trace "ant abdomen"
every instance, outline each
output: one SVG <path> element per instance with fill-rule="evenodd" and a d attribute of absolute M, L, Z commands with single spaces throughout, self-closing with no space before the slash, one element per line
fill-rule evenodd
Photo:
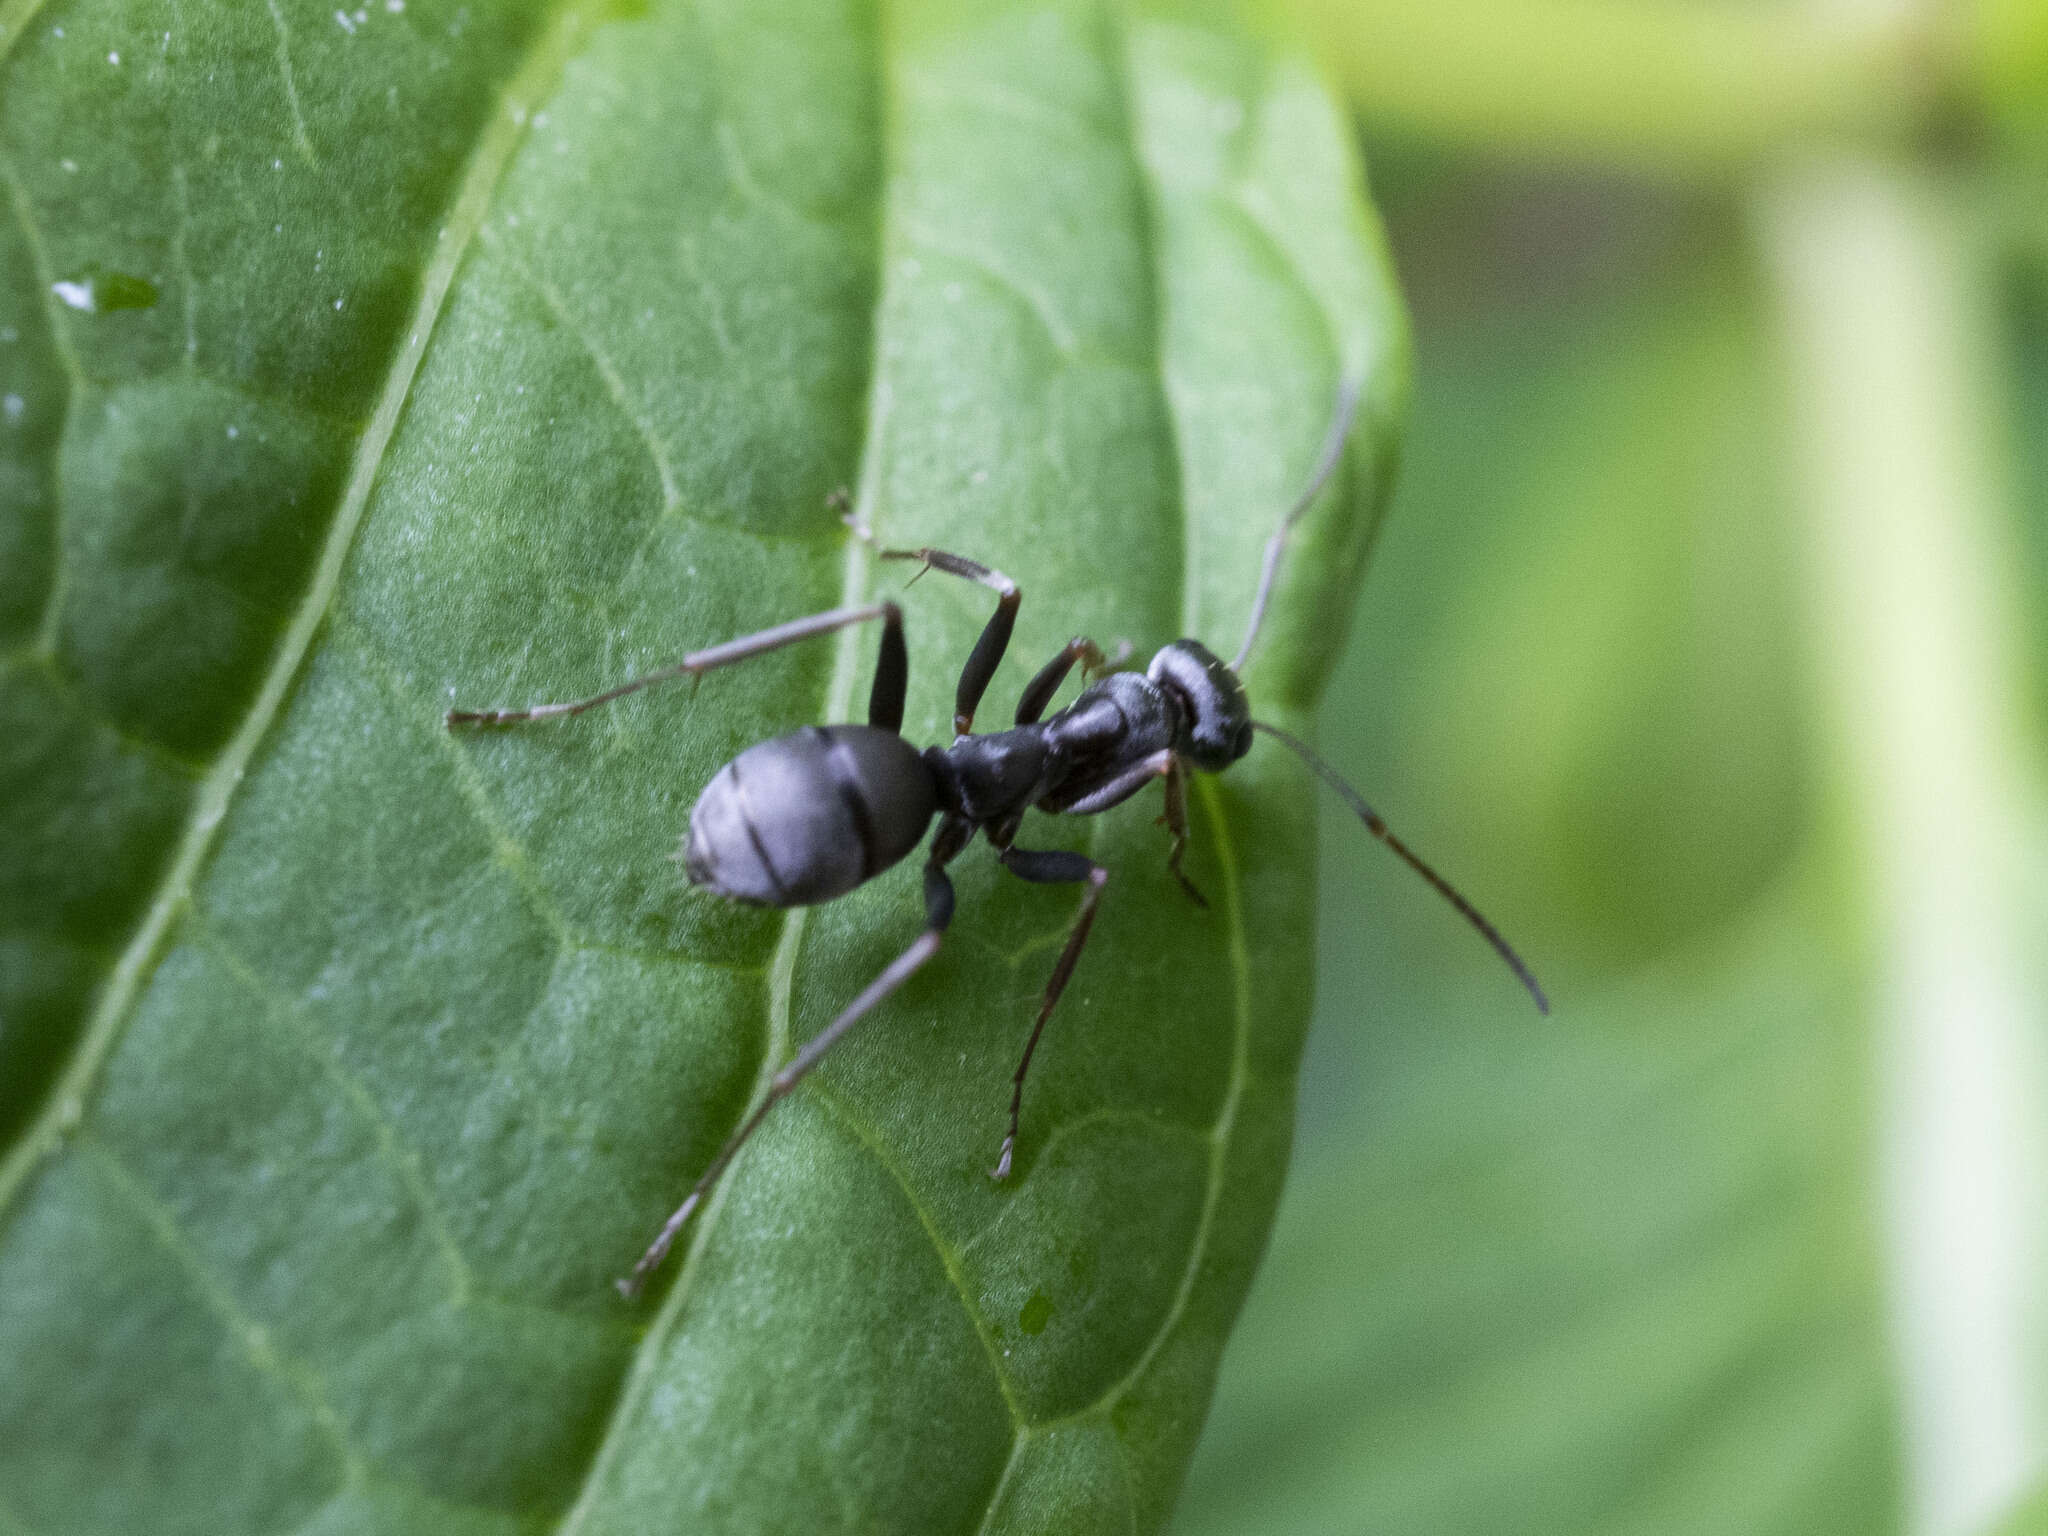
<path fill-rule="evenodd" d="M 902 859 L 922 840 L 939 805 L 938 788 L 918 751 L 894 731 L 859 724 L 805 728 L 746 749 L 710 780 L 693 808 L 683 857 L 690 882 L 743 903 L 783 908 L 821 903 L 845 894 Z"/>

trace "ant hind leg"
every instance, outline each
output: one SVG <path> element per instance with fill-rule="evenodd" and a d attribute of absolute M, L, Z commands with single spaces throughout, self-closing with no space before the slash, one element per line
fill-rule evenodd
<path fill-rule="evenodd" d="M 1101 894 L 1108 877 L 1108 870 L 1081 854 L 1061 851 L 1036 851 L 1005 847 L 998 858 L 1013 874 L 1033 883 L 1089 883 L 1079 913 L 1048 982 L 1027 1044 L 1014 1074 L 1008 1126 L 991 1178 L 1002 1180 L 1010 1174 L 1019 1127 L 1023 1086 L 1045 1025 L 1069 981 L 1091 931 Z"/>
<path fill-rule="evenodd" d="M 799 641 L 878 618 L 886 620 L 883 646 L 885 662 L 892 643 L 889 632 L 896 632 L 893 643 L 898 654 L 902 649 L 900 609 L 892 601 L 831 610 L 790 621 L 686 655 L 681 661 L 649 672 L 604 692 L 578 700 L 540 704 L 521 709 L 449 710 L 443 720 L 448 727 L 504 725 L 582 713 L 653 685 L 680 676 L 700 677 L 706 672 L 758 656 Z"/>
<path fill-rule="evenodd" d="M 964 847 L 963 826 L 950 823 L 940 831 L 927 862 L 924 877 L 927 924 L 924 931 L 774 1076 L 765 1095 L 731 1136 L 685 1197 L 628 1275 L 616 1282 L 620 1295 L 635 1299 L 650 1273 L 663 1261 L 679 1233 L 777 1102 L 786 1097 L 852 1027 L 885 1000 L 937 953 L 954 911 L 954 889 L 942 866 Z"/>

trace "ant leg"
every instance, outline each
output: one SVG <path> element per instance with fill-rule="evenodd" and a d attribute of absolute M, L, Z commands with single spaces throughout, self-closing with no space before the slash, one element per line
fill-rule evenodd
<path fill-rule="evenodd" d="M 936 569 L 972 580 L 999 593 L 998 606 L 985 626 L 962 669 L 956 691 L 954 727 L 957 735 L 969 735 L 975 712 L 1009 645 L 1022 593 L 1011 577 L 972 559 L 935 548 L 897 549 L 876 547 L 878 559 L 919 562 L 925 569 Z M 848 523 L 858 537 L 873 544 L 872 532 L 849 516 Z"/>
<path fill-rule="evenodd" d="M 897 631 L 896 646 L 901 649 L 901 611 L 892 601 L 873 604 L 841 608 L 801 618 L 686 655 L 681 661 L 643 675 L 597 695 L 578 700 L 537 705 L 523 709 L 474 711 L 450 709 L 444 717 L 446 726 L 507 724 L 578 714 L 666 680 L 685 675 L 693 677 L 822 634 L 882 617 L 885 621 L 884 658 L 890 646 L 887 630 Z"/>
<path fill-rule="evenodd" d="M 891 603 L 886 614 L 868 706 L 868 725 L 900 734 L 904 713 L 908 680 L 908 663 L 900 612 Z"/>
<path fill-rule="evenodd" d="M 999 592 L 998 604 L 964 663 L 956 689 L 954 728 L 957 736 L 969 735 L 976 710 L 1010 643 L 1022 592 L 1007 575 L 972 560 L 925 546 L 916 550 L 881 550 L 880 559 L 920 559 L 925 566 L 972 579 Z"/>
<path fill-rule="evenodd" d="M 1185 781 L 1187 770 L 1178 758 L 1173 758 L 1164 776 L 1165 813 L 1162 818 L 1172 837 L 1172 844 L 1168 859 L 1168 868 L 1188 896 L 1200 907 L 1206 909 L 1210 904 L 1181 868 L 1189 837 L 1185 798 Z"/>
<path fill-rule="evenodd" d="M 1010 1173 L 1018 1132 L 1024 1083 L 1043 1029 L 1073 972 L 1091 930 L 1108 871 L 1079 853 L 1056 851 L 1034 851 L 1011 848 L 1002 850 L 999 861 L 1016 876 L 1034 883 L 1071 883 L 1085 881 L 1090 885 L 1065 946 L 1046 987 L 1031 1034 L 1014 1075 L 1008 1126 L 991 1178 L 1002 1180 Z"/>
<path fill-rule="evenodd" d="M 1149 755 L 1089 793 L 1070 802 L 1062 800 L 1057 803 L 1057 813 L 1079 815 L 1092 814 L 1111 808 L 1134 795 L 1153 779 L 1169 775 L 1173 771 L 1176 759 L 1171 751 L 1163 749 Z"/>
<path fill-rule="evenodd" d="M 636 1298 L 648 1275 L 663 1261 L 678 1235 L 745 1143 L 750 1139 L 776 1103 L 785 1098 L 851 1028 L 887 998 L 935 955 L 954 912 L 954 890 L 943 866 L 967 841 L 950 822 L 940 833 L 924 871 L 927 928 L 844 1009 L 775 1074 L 764 1097 L 730 1137 L 630 1272 L 615 1283 L 626 1299 Z"/>
<path fill-rule="evenodd" d="M 1037 723 L 1076 663 L 1082 663 L 1085 675 L 1104 666 L 1107 658 L 1091 638 L 1076 636 L 1057 655 L 1033 677 L 1020 696 L 1014 723 L 1021 726 Z"/>

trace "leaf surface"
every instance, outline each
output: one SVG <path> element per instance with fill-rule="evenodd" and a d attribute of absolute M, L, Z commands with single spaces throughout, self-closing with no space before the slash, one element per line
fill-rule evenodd
<path fill-rule="evenodd" d="M 587 693 L 700 645 L 901 583 L 846 535 L 826 499 L 843 485 L 885 541 L 955 547 L 1010 571 L 1027 600 L 987 717 L 1073 632 L 1145 649 L 1184 632 L 1233 648 L 1270 522 L 1308 471 L 1342 372 L 1368 382 L 1344 469 L 1303 530 L 1249 681 L 1264 712 L 1298 724 L 1319 692 L 1382 498 L 1404 397 L 1403 330 L 1340 115 L 1297 63 L 1183 8 L 681 5 L 124 6 L 101 2 L 0 7 L 4 443 L 0 788 L 0 1106 L 11 1141 L 0 1171 L 0 1523 L 34 1531 L 1150 1530 L 1165 1518 L 1277 1194 L 1306 1005 L 1313 819 L 1299 766 L 1258 756 L 1194 795 L 1199 913 L 1172 886 L 1147 813 L 1027 827 L 1026 841 L 1088 848 L 1114 871 L 1095 938 L 1034 1067 L 1016 1178 L 989 1182 L 1012 1065 L 1077 900 L 964 857 L 947 950 L 767 1123 L 640 1308 L 609 1289 L 774 1069 L 917 931 L 914 867 L 807 914 L 742 912 L 688 890 L 670 859 L 696 789 L 738 748 L 806 722 L 856 716 L 873 637 L 850 632 L 552 727 L 453 737 L 442 710 Z M 934 577 L 910 592 L 913 739 L 939 742 L 986 593 Z"/>

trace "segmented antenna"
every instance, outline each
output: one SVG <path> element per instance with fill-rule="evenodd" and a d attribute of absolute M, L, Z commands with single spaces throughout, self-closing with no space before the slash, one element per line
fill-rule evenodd
<path fill-rule="evenodd" d="M 1341 776 L 1304 743 L 1286 731 L 1254 719 L 1253 728 L 1275 738 L 1301 758 L 1309 768 L 1327 783 L 1361 819 L 1368 831 L 1386 845 L 1445 898 L 1468 922 L 1482 935 L 1525 987 L 1542 1015 L 1549 1012 L 1547 997 L 1529 968 L 1490 921 L 1459 892 L 1391 832 L 1384 821 Z"/>
<path fill-rule="evenodd" d="M 1351 427 L 1361 389 L 1361 380 L 1354 375 L 1341 380 L 1336 405 L 1317 464 L 1305 487 L 1283 517 L 1265 546 L 1259 582 L 1244 639 L 1229 668 L 1233 672 L 1242 671 L 1263 621 L 1288 533 L 1325 486 L 1341 457 Z"/>

